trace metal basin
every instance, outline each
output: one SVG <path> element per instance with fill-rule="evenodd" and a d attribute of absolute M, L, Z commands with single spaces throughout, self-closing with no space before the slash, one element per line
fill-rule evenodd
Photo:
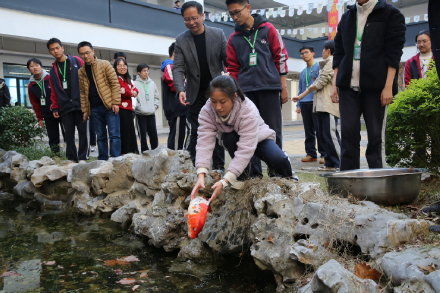
<path fill-rule="evenodd" d="M 338 194 L 346 196 L 350 194 L 359 199 L 372 201 L 376 203 L 391 205 L 405 204 L 413 202 L 418 196 L 420 189 L 422 171 L 420 169 L 406 168 L 390 168 L 388 169 L 361 169 L 324 174 L 323 176 L 326 177 L 330 193 L 334 194 Z"/>

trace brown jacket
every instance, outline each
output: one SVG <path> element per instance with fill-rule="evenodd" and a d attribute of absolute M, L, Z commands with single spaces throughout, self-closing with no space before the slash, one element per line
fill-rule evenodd
<path fill-rule="evenodd" d="M 113 105 L 121 105 L 120 85 L 115 70 L 108 61 L 95 58 L 95 59 L 91 64 L 93 77 L 98 93 L 106 108 L 111 109 Z M 79 75 L 81 110 L 89 116 L 91 112 L 90 107 L 90 102 L 88 97 L 89 91 L 89 80 L 86 72 L 85 65 L 78 70 Z"/>

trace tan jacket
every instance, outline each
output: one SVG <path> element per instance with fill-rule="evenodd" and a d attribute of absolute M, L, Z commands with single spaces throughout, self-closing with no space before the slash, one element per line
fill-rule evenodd
<path fill-rule="evenodd" d="M 334 71 L 332 67 L 333 61 L 333 56 L 329 56 L 328 58 L 320 62 L 320 70 L 318 76 L 312 85 L 318 89 L 314 95 L 313 106 L 313 112 L 326 112 L 338 117 L 340 116 L 339 109 L 339 103 L 333 103 L 331 99 L 332 89 L 332 82 Z"/>
<path fill-rule="evenodd" d="M 116 73 L 114 69 L 108 61 L 95 58 L 95 59 L 91 64 L 93 77 L 98 93 L 106 108 L 111 109 L 113 105 L 120 105 L 121 103 L 120 85 Z M 89 80 L 87 76 L 85 65 L 78 70 L 79 75 L 81 110 L 89 116 L 91 112 L 90 107 L 90 103 L 88 95 L 89 91 Z"/>

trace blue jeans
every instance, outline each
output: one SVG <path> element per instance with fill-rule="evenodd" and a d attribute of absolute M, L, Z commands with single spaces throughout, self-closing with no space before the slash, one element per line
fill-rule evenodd
<path fill-rule="evenodd" d="M 269 175 L 277 174 L 275 175 L 286 178 L 293 178 L 293 171 L 288 157 L 281 149 L 274 140 L 267 139 L 258 143 L 253 157 L 239 179 L 246 179 L 250 177 L 261 177 L 262 175 L 257 166 L 255 166 L 255 158 L 260 159 L 266 163 L 270 169 L 274 171 L 274 173 Z M 237 144 L 240 137 L 235 131 L 230 133 L 223 133 L 222 136 L 223 145 L 228 151 L 231 157 L 234 158 L 235 151 L 237 150 Z"/>
<path fill-rule="evenodd" d="M 108 146 L 107 129 L 110 139 L 110 154 L 112 157 L 116 157 L 120 156 L 121 152 L 120 125 L 120 119 L 118 114 L 116 114 L 111 110 L 109 110 L 103 106 L 99 106 L 91 108 L 91 120 L 95 127 L 97 137 L 98 153 L 98 160 L 107 160 L 109 156 L 108 153 Z"/>

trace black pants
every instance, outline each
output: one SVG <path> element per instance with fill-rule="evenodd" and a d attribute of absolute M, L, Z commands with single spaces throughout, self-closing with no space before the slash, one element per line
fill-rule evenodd
<path fill-rule="evenodd" d="M 91 119 L 88 120 L 89 134 L 89 142 L 90 146 L 96 146 L 97 142 L 97 137 L 95 128 L 95 124 L 91 121 L 93 120 Z"/>
<path fill-rule="evenodd" d="M 263 91 L 246 92 L 246 96 L 255 104 L 260 113 L 260 115 L 265 123 L 272 129 L 276 132 L 276 143 L 282 150 L 282 120 L 281 105 L 280 90 L 261 90 Z M 261 160 L 257 157 L 254 156 L 251 161 L 251 162 L 262 176 Z M 269 167 L 268 172 L 270 176 L 274 176 L 278 175 Z"/>
<path fill-rule="evenodd" d="M 317 118 L 317 136 L 321 138 L 322 147 L 325 154 L 325 167 L 339 168 L 340 164 L 340 136 L 338 130 L 337 131 L 338 118 L 326 112 L 316 112 L 315 114 Z"/>
<path fill-rule="evenodd" d="M 134 115 L 133 111 L 128 110 L 120 108 L 119 111 L 120 125 L 121 147 L 121 155 L 129 153 L 138 153 L 137 139 L 134 124 Z"/>
<path fill-rule="evenodd" d="M 150 141 L 150 145 L 152 150 L 157 148 L 158 146 L 158 137 L 156 125 L 155 115 L 144 115 L 136 114 L 137 123 L 138 127 L 138 132 L 140 137 L 141 147 L 141 152 L 143 152 L 147 150 L 149 150 L 147 143 L 147 134 L 148 136 Z"/>
<path fill-rule="evenodd" d="M 361 138 L 360 133 L 361 128 L 360 119 L 362 114 L 366 123 L 368 138 L 368 143 L 366 153 L 366 157 L 368 162 L 369 168 L 383 168 L 382 145 L 382 138 L 384 134 L 384 124 L 385 107 L 381 106 L 380 96 L 381 92 L 357 92 L 350 89 L 340 89 L 340 100 L 339 104 L 341 116 L 341 162 L 340 169 L 344 170 L 359 169 L 360 165 L 360 142 Z"/>
<path fill-rule="evenodd" d="M 65 141 L 65 135 L 63 127 L 61 123 L 61 119 L 59 118 L 54 118 L 52 112 L 48 112 L 43 114 L 44 115 L 44 119 L 45 125 L 47 131 L 49 142 L 49 146 L 52 152 L 57 153 L 61 152 L 60 151 L 60 125 L 61 127 L 61 132 L 63 136 L 63 137 Z"/>
<path fill-rule="evenodd" d="M 264 121 L 269 127 L 275 131 L 276 135 L 276 142 L 279 147 L 282 148 L 282 120 L 281 105 L 280 90 L 261 90 L 263 91 L 246 92 L 246 96 L 255 104 L 260 113 L 260 115 Z"/>
<path fill-rule="evenodd" d="M 314 158 L 317 158 L 316 141 L 318 145 L 318 152 L 320 153 L 321 157 L 325 157 L 325 152 L 322 146 L 322 140 L 321 136 L 317 132 L 317 128 L 318 122 L 317 118 L 316 113 L 313 113 L 313 102 L 301 102 L 300 105 L 301 113 L 304 127 L 305 135 L 305 146 L 306 154 Z"/>
<path fill-rule="evenodd" d="M 88 156 L 89 149 L 87 135 L 87 121 L 84 121 L 82 112 L 79 110 L 75 110 L 63 115 L 61 118 L 62 123 L 65 133 L 66 151 L 66 155 L 67 159 L 76 162 L 80 160 L 87 160 Z M 75 142 L 75 128 L 77 129 L 79 142 L 79 147 L 77 152 L 77 150 Z"/>
<path fill-rule="evenodd" d="M 168 122 L 170 129 L 167 141 L 167 146 L 169 149 L 178 150 L 184 149 L 187 129 L 186 116 L 187 115 L 181 115 L 183 116 L 178 116 L 168 120 Z"/>
<path fill-rule="evenodd" d="M 199 126 L 198 119 L 199 114 L 203 105 L 200 103 L 196 103 L 190 106 L 187 116 L 187 120 L 190 128 L 190 137 L 189 144 L 187 148 L 191 156 L 193 163 L 195 163 L 196 152 L 197 136 L 197 130 Z M 213 163 L 212 168 L 216 170 L 224 170 L 225 155 L 223 147 L 219 145 L 218 140 L 216 140 L 216 144 L 213 153 Z"/>

